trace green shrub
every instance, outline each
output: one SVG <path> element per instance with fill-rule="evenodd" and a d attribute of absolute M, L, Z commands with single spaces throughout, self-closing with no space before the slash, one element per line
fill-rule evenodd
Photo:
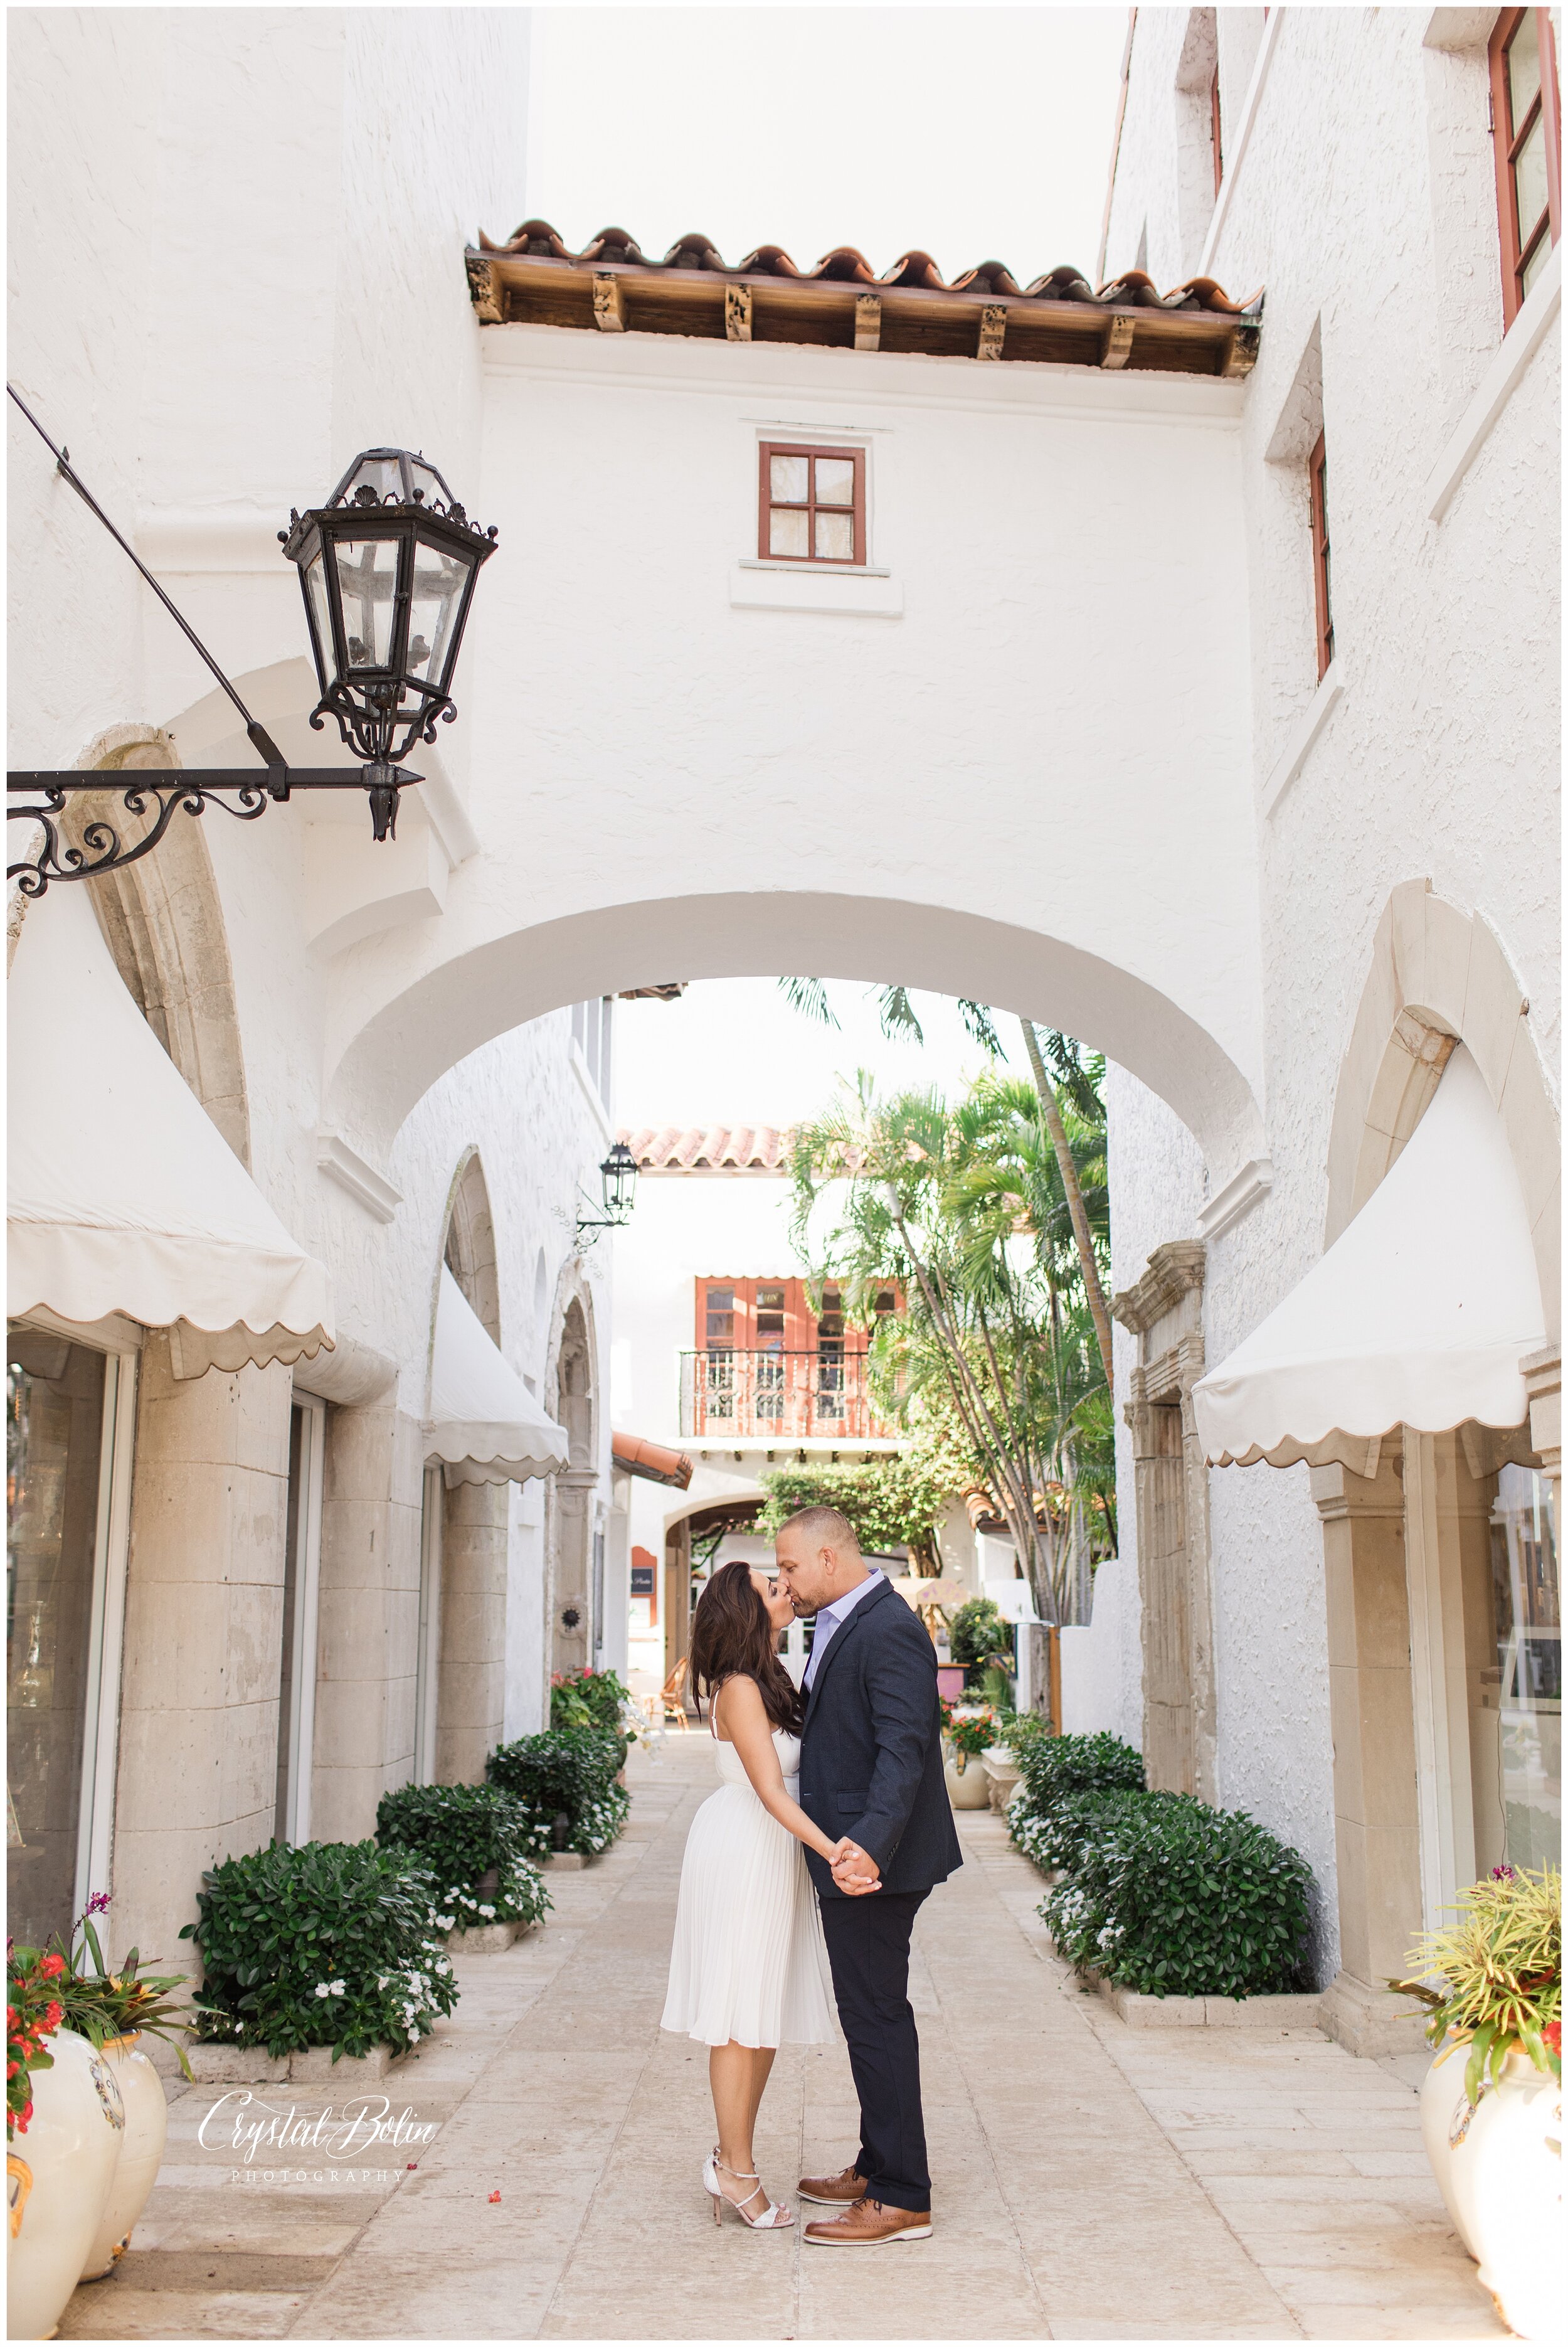
<path fill-rule="evenodd" d="M 1146 1994 L 1243 1996 L 1287 1992 L 1303 1984 L 1310 1872 L 1304 1860 L 1242 1811 L 1217 1811 L 1189 1795 L 1145 1794 L 1106 1806 L 1094 1819 L 1081 1819 L 1067 1870 L 1039 1909 L 1061 1950 L 1077 1966 L 1099 1968 L 1112 1983 Z"/>
<path fill-rule="evenodd" d="M 384 1847 L 405 1850 L 430 1870 L 454 1922 L 466 1929 L 495 1922 L 539 1922 L 552 1903 L 538 1870 L 530 1860 L 548 1850 L 548 1834 L 517 1797 L 490 1785 L 408 1785 L 382 1798 L 377 1813 L 377 1839 Z M 483 1881 L 493 1871 L 494 1889 Z"/>
<path fill-rule="evenodd" d="M 977 1671 L 996 1659 L 1010 1670 L 1012 1656 L 1012 1634 L 994 1601 L 983 1597 L 968 1599 L 953 1614 L 949 1629 L 950 1651 L 953 1663 Z"/>
<path fill-rule="evenodd" d="M 1072 1870 L 1088 1842 L 1101 1833 L 1127 1803 L 1153 1798 L 1123 1788 L 1098 1788 L 1064 1795 L 1044 1812 L 1034 1809 L 1022 1793 L 1014 1799 L 1007 1812 L 1011 1839 L 1023 1854 L 1046 1873 Z"/>
<path fill-rule="evenodd" d="M 1093 1735 L 1031 1737 L 1019 1754 L 1020 1777 L 1024 1789 L 1019 1800 L 1037 1813 L 1044 1813 L 1067 1795 L 1097 1790 L 1143 1790 L 1145 1780 L 1141 1755 L 1109 1732 Z"/>
<path fill-rule="evenodd" d="M 1047 1716 L 1034 1711 L 1020 1712 L 1005 1709 L 1001 1717 L 1001 1739 L 1020 1759 L 1024 1747 L 1036 1740 L 1050 1737 L 1051 1730 L 1050 1721 Z"/>
<path fill-rule="evenodd" d="M 488 1782 L 518 1797 L 525 1804 L 533 1829 L 545 1832 L 544 1847 L 593 1854 L 609 1848 L 623 1828 L 630 1805 L 627 1792 L 614 1781 L 625 1759 L 625 1747 L 620 1733 L 594 1727 L 555 1728 L 496 1747 L 486 1761 Z"/>
<path fill-rule="evenodd" d="M 616 1733 L 626 1745 L 635 1740 L 635 1730 L 627 1727 L 625 1715 L 631 1695 L 614 1671 L 587 1667 L 572 1674 L 555 1674 L 551 1679 L 550 1729 L 597 1727 Z"/>
<path fill-rule="evenodd" d="M 261 2046 L 273 2056 L 321 2044 L 357 2057 L 384 2044 L 401 2051 L 419 2041 L 456 2002 L 457 1989 L 444 1947 L 434 1880 L 408 1853 L 364 1843 L 280 1845 L 227 1860 L 204 1875 L 197 1922 L 181 1932 L 200 1951 L 206 1980 L 197 1998 L 200 2037 Z"/>

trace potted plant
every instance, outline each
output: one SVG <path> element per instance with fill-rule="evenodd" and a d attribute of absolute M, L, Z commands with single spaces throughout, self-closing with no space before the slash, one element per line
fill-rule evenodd
<path fill-rule="evenodd" d="M 186 2077 L 191 2070 L 179 2040 L 195 2017 L 177 1998 L 189 1987 L 183 1975 L 156 1976 L 142 1973 L 139 1951 L 133 1948 L 113 1973 L 106 1964 L 93 1918 L 108 1909 L 108 1895 L 95 1895 L 67 1940 L 56 1942 L 66 1966 L 59 1982 L 67 2024 L 92 2045 L 112 2069 L 125 2106 L 126 2125 L 113 2185 L 80 2278 L 97 2280 L 112 2272 L 149 2197 L 162 2157 L 167 2134 L 167 2101 L 162 2082 L 142 2041 L 155 2035 L 172 2045 Z"/>
<path fill-rule="evenodd" d="M 988 1707 L 943 1705 L 944 1771 L 950 1799 L 956 1809 L 981 1809 L 989 1805 L 989 1790 L 983 1765 L 970 1768 L 997 1739 L 998 1714 Z"/>
<path fill-rule="evenodd" d="M 112 2189 L 124 2129 L 124 2107 L 118 2083 L 108 2065 L 87 2039 L 66 2026 L 61 1988 L 67 1960 L 58 1951 L 13 1946 L 8 1949 L 7 2110 L 7 2175 L 10 2239 L 7 2270 L 7 2331 L 12 2339 L 50 2338 L 83 2270 Z"/>
<path fill-rule="evenodd" d="M 1460 1895 L 1456 1923 L 1423 1936 L 1408 1959 L 1415 1976 L 1389 1986 L 1428 2005 L 1427 2038 L 1437 2050 L 1421 2093 L 1422 2138 L 1454 2223 L 1511 2330 L 1527 2339 L 1554 2337 L 1560 2320 L 1561 2138 L 1561 1875 L 1552 1867 L 1532 1871 L 1503 1865 Z"/>

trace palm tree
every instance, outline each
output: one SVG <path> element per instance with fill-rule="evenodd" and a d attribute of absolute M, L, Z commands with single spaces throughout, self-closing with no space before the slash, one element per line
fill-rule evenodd
<path fill-rule="evenodd" d="M 1040 1030 L 1030 1020 L 1019 1019 L 1031 1073 L 1056 1158 L 1078 1255 L 1081 1277 L 1108 1387 L 1113 1384 L 1112 1323 L 1086 1207 L 1061 1112 L 1062 1094 L 1088 1119 L 1102 1118 L 1103 1112 L 1092 1068 L 1085 1063 L 1081 1045 L 1057 1030 Z M 885 1035 L 906 1034 L 920 1043 L 924 1033 L 906 987 L 888 985 L 880 989 L 880 1020 Z M 821 979 L 783 976 L 778 982 L 794 1009 L 826 1024 L 838 1025 Z M 961 997 L 957 1007 L 969 1033 L 994 1055 L 1001 1056 L 1002 1048 L 989 1008 Z M 1054 1080 L 1047 1065 L 1048 1053 L 1056 1071 Z"/>

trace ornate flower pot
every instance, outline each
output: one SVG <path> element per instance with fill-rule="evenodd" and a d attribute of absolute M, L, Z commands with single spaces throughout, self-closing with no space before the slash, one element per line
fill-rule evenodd
<path fill-rule="evenodd" d="M 1454 2169 L 1454 2153 L 1468 2136 L 1470 2106 L 1463 2083 L 1469 2045 L 1460 2044 L 1451 2036 L 1435 2056 L 1423 2080 L 1419 2098 L 1421 2129 L 1425 2151 L 1456 2232 L 1471 2257 L 1477 2255 L 1469 2222 L 1468 2194 L 1463 2204 Z"/>
<path fill-rule="evenodd" d="M 113 2070 L 85 2039 L 62 2028 L 46 2040 L 54 2066 L 32 2074 L 34 2112 L 26 2135 L 15 2137 L 8 2157 L 11 2237 L 7 2267 L 7 2329 L 11 2339 L 49 2339 L 81 2275 L 112 2189 L 125 2128 L 124 2102 Z"/>
<path fill-rule="evenodd" d="M 167 2134 L 168 2108 L 163 2082 L 141 2045 L 139 2033 L 109 2041 L 102 2050 L 119 2086 L 126 2114 L 125 2131 L 114 2180 L 81 2277 L 86 2281 L 111 2274 L 149 2197 L 162 2158 Z"/>
<path fill-rule="evenodd" d="M 988 1782 L 989 1799 L 992 1809 L 999 1813 L 1004 1811 L 1020 1780 L 1020 1771 L 1016 1756 L 1008 1745 L 999 1744 L 987 1748 L 981 1757 Z"/>
<path fill-rule="evenodd" d="M 1453 2163 L 1462 2205 L 1467 2203 L 1481 2279 L 1510 2329 L 1524 2340 L 1542 2341 L 1562 2337 L 1562 2095 L 1559 2082 L 1535 2066 L 1522 2050 L 1506 2056 L 1501 2080 L 1483 2093 Z"/>
<path fill-rule="evenodd" d="M 986 1808 L 989 1800 L 989 1782 L 985 1769 L 978 1757 L 956 1752 L 944 1741 L 944 1774 L 951 1803 L 955 1809 L 967 1810 Z"/>

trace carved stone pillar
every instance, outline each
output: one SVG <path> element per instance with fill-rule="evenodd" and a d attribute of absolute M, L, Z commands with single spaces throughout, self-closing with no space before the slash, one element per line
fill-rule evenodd
<path fill-rule="evenodd" d="M 1323 1521 L 1341 1970 L 1323 2000 L 1323 2026 L 1355 2053 L 1373 2055 L 1419 2049 L 1419 2015 L 1387 1993 L 1386 1980 L 1404 1974 L 1404 1958 L 1422 1920 L 1420 1837 L 1405 1546 L 1405 1493 L 1399 1444 L 1385 1445 L 1374 1475 L 1362 1478 L 1338 1464 L 1311 1469 L 1311 1490 Z"/>
<path fill-rule="evenodd" d="M 440 1645 L 436 1750 L 436 1780 L 444 1784 L 481 1784 L 487 1754 L 501 1740 L 504 1703 L 509 1485 L 464 1483 L 445 1493 L 441 1561 Z"/>
<path fill-rule="evenodd" d="M 598 1479 L 593 1468 L 575 1465 L 560 1471 L 553 1480 L 552 1604 L 550 1646 L 552 1673 L 569 1673 L 582 1669 L 589 1661 L 591 1552 L 593 1502 Z"/>
<path fill-rule="evenodd" d="M 1150 1786 L 1217 1800 L 1217 1728 L 1206 1471 L 1192 1405 L 1192 1390 L 1205 1370 L 1201 1312 L 1205 1255 L 1202 1242 L 1178 1240 L 1155 1249 L 1139 1283 L 1114 1297 L 1112 1314 L 1138 1340 L 1126 1417 L 1132 1433 L 1143 1670 L 1144 1762 Z"/>

